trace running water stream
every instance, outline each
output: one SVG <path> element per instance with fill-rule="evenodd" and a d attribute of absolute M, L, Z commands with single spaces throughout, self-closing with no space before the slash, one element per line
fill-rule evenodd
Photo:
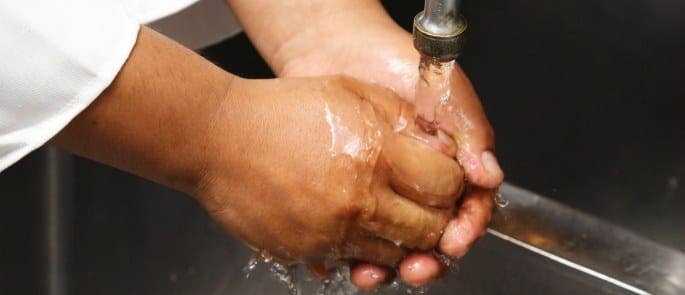
<path fill-rule="evenodd" d="M 415 101 L 417 113 L 417 123 L 427 132 L 434 135 L 437 131 L 440 123 L 437 114 L 442 111 L 448 104 L 452 95 L 451 82 L 451 78 L 455 63 L 455 60 L 446 61 L 442 61 L 426 56 L 422 56 L 419 65 L 419 80 L 416 87 L 416 99 Z"/>
<path fill-rule="evenodd" d="M 455 115 L 453 112 L 452 105 L 457 104 L 454 100 L 455 93 L 452 84 L 454 69 L 456 64 L 454 60 L 443 61 L 422 55 L 419 66 L 419 71 L 420 77 L 416 87 L 416 105 L 417 115 L 416 122 L 424 131 L 434 135 L 439 132 L 441 122 L 439 118 L 444 118 Z M 498 208 L 503 208 L 508 205 L 508 201 L 498 192 L 494 196 L 494 201 Z"/>

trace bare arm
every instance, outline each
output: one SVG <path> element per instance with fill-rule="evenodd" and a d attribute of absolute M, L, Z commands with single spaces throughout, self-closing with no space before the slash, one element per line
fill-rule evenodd
<path fill-rule="evenodd" d="M 391 29 L 397 33 L 407 33 L 396 24 L 387 13 L 379 1 L 373 0 L 323 0 L 301 1 L 288 1 L 266 0 L 262 1 L 240 0 L 226 0 L 251 40 L 262 56 L 276 73 L 281 73 L 289 62 L 322 43 L 334 43 L 339 41 L 340 37 L 370 29 L 370 25 Z M 341 60 L 349 57 L 340 56 Z"/>
<path fill-rule="evenodd" d="M 95 101 L 89 108 L 78 116 L 51 141 L 55 144 L 67 150 L 192 194 L 199 183 L 208 160 L 202 157 L 207 135 L 218 106 L 230 91 L 232 82 L 235 77 L 210 63 L 193 52 L 149 29 L 142 27 L 134 48 L 127 61 L 115 80 Z"/>

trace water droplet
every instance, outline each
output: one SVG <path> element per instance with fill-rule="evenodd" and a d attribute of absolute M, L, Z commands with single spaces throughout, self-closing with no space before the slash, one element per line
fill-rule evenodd
<path fill-rule="evenodd" d="M 501 193 L 499 192 L 497 192 L 494 197 L 494 200 L 496 205 L 501 208 L 505 208 L 509 203 L 509 201 L 503 197 Z"/>
<path fill-rule="evenodd" d="M 245 279 L 249 279 L 250 276 L 253 272 L 259 263 L 261 259 L 260 260 L 259 254 L 256 254 L 252 257 L 251 257 L 247 264 L 242 270 L 244 274 Z"/>

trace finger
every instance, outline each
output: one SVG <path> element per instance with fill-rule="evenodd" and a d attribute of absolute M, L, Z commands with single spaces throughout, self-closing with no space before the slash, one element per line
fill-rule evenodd
<path fill-rule="evenodd" d="M 378 265 L 395 266 L 407 254 L 405 249 L 386 240 L 377 237 L 362 228 L 351 230 L 348 237 L 348 241 L 343 247 L 341 251 L 342 258 L 346 260 L 353 260 L 370 262 Z"/>
<path fill-rule="evenodd" d="M 486 117 L 479 99 L 470 82 L 459 66 L 455 66 L 452 76 L 451 89 L 456 89 L 460 91 L 452 91 L 449 103 L 436 107 L 436 119 L 439 123 L 439 127 L 454 138 L 458 145 L 457 157 L 464 169 L 467 177 L 473 184 L 487 188 L 496 188 L 501 184 L 504 175 L 492 151 L 494 147 L 494 132 Z"/>
<path fill-rule="evenodd" d="M 452 208 L 463 189 L 464 174 L 457 162 L 436 150 L 412 138 L 398 134 L 393 134 L 386 137 L 387 148 L 383 151 L 381 156 L 390 171 L 389 180 L 393 189 L 401 195 L 423 205 L 439 208 Z"/>
<path fill-rule="evenodd" d="M 362 263 L 352 267 L 350 271 L 350 279 L 352 283 L 360 289 L 366 291 L 370 291 L 374 289 L 384 282 L 387 281 L 389 274 L 388 270 L 382 267 L 372 264 L 366 263 Z"/>
<path fill-rule="evenodd" d="M 486 233 L 486 227 L 491 217 L 492 210 L 494 206 L 494 192 L 491 190 L 477 189 L 467 194 L 458 210 L 456 217 L 449 221 L 441 238 L 439 248 L 441 252 L 455 258 L 461 258 L 468 251 L 470 247 L 478 238 Z"/>
<path fill-rule="evenodd" d="M 433 255 L 426 253 L 412 253 L 401 262 L 399 268 L 400 278 L 408 284 L 415 287 L 427 284 L 438 276 L 442 272 L 442 267 L 440 263 Z"/>
<path fill-rule="evenodd" d="M 371 209 L 362 211 L 358 219 L 358 224 L 365 229 L 377 236 L 407 248 L 414 248 L 424 250 L 431 249 L 435 247 L 440 237 L 440 233 L 446 224 L 450 215 L 449 210 L 441 210 L 433 208 L 423 207 L 411 201 L 398 195 L 389 188 L 380 185 L 372 192 L 376 198 L 375 207 Z"/>

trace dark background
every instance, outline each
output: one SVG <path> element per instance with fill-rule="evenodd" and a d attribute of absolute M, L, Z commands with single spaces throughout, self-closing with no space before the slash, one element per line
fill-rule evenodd
<path fill-rule="evenodd" d="M 685 107 L 685 2 L 680 0 L 590 1 L 465 1 L 463 11 L 469 21 L 469 43 L 459 62 L 474 83 L 497 134 L 497 154 L 510 182 L 550 197 L 635 231 L 662 244 L 685 251 L 685 194 L 683 188 L 685 165 Z M 245 251 L 219 229 L 193 201 L 179 193 L 84 159 L 74 159 L 72 242 L 67 251 L 71 262 L 68 267 L 74 292 L 86 294 L 145 294 L 163 292 L 170 281 L 201 286 L 235 276 L 230 272 L 198 276 L 203 264 L 226 257 L 224 252 Z M 0 294 L 35 294 L 45 287 L 43 253 L 45 217 L 40 197 L 41 184 L 35 181 L 44 156 L 38 152 L 0 174 Z M 203 55 L 230 71 L 248 77 L 271 77 L 271 73 L 243 34 L 201 51 Z M 413 16 L 422 8 L 422 2 L 386 1 L 386 7 L 398 22 L 409 30 Z M 205 247 L 210 239 L 213 247 Z"/>

